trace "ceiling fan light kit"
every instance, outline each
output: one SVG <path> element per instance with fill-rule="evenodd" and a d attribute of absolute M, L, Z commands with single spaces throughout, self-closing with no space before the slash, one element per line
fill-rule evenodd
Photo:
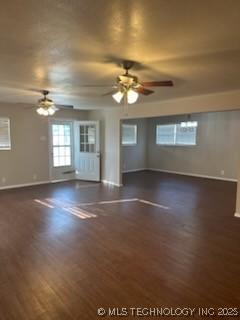
<path fill-rule="evenodd" d="M 39 115 L 46 116 L 50 116 L 55 114 L 55 113 L 58 109 L 52 107 L 48 107 L 47 109 L 42 107 L 38 107 L 40 108 L 37 108 L 37 112 Z"/>
<path fill-rule="evenodd" d="M 119 89 L 116 93 L 112 94 L 113 99 L 118 103 L 121 103 L 122 99 L 124 102 L 124 104 L 132 104 L 136 102 L 138 100 L 139 94 L 142 94 L 146 96 L 151 94 L 155 92 L 152 90 L 147 89 L 147 87 L 156 87 L 169 86 L 173 86 L 173 82 L 171 80 L 169 81 L 157 81 L 143 82 L 139 82 L 138 77 L 129 73 L 129 69 L 130 69 L 134 66 L 134 62 L 125 60 L 122 64 L 124 69 L 125 69 L 125 73 L 124 74 L 117 77 L 116 85 L 114 87 Z"/>
<path fill-rule="evenodd" d="M 46 90 L 42 90 L 44 91 L 42 92 L 44 96 L 43 98 L 39 100 L 38 104 L 37 113 L 42 116 L 50 116 L 54 115 L 57 110 L 58 112 L 58 108 L 54 105 L 54 103 L 51 99 L 47 98 L 47 96 L 49 93 L 50 92 Z"/>
<path fill-rule="evenodd" d="M 129 89 L 127 92 L 127 100 L 128 104 L 132 104 L 136 102 L 139 96 L 138 92 L 134 91 L 133 89 Z"/>
<path fill-rule="evenodd" d="M 132 104 L 136 102 L 139 96 L 139 94 L 137 92 L 130 88 L 124 88 L 124 90 L 122 89 L 121 91 L 121 89 L 112 95 L 112 96 L 117 103 L 119 103 L 121 102 L 124 97 L 125 99 L 128 104 Z"/>
<path fill-rule="evenodd" d="M 120 91 L 117 91 L 117 92 L 112 95 L 112 96 L 117 103 L 120 103 L 121 102 L 124 95 L 124 93 Z"/>

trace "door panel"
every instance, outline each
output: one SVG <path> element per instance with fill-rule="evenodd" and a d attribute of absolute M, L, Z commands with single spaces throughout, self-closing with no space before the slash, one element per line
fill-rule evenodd
<path fill-rule="evenodd" d="M 100 181 L 100 160 L 99 137 L 99 122 L 95 121 L 81 121 L 75 123 L 75 156 L 76 174 L 76 178 L 84 180 L 95 181 Z"/>

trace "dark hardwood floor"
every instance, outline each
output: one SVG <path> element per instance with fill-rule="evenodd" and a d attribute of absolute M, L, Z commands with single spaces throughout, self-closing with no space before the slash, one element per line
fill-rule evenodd
<path fill-rule="evenodd" d="M 101 319 L 97 315 L 97 308 L 103 307 L 240 307 L 240 219 L 234 217 L 236 183 L 151 172 L 141 172 L 124 175 L 124 187 L 120 188 L 109 187 L 101 184 L 74 181 L 70 182 L 17 189 L 0 192 L 0 320 L 44 320 Z M 235 317 L 224 317 L 229 320 Z M 117 201 L 123 199 L 130 201 Z"/>

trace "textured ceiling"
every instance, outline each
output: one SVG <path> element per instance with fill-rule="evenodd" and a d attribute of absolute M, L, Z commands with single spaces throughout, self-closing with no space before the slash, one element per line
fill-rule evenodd
<path fill-rule="evenodd" d="M 240 1 L 236 0 L 133 0 L 31 0 L 2 1 L 0 15 L 0 101 L 11 102 L 34 103 L 40 95 L 34 89 L 48 89 L 53 91 L 52 97 L 59 103 L 71 104 L 80 109 L 117 106 L 110 96 L 104 97 L 100 96 L 110 90 L 116 76 L 121 73 L 119 62 L 122 58 L 139 61 L 133 73 L 143 80 L 165 80 L 172 79 L 175 83 L 174 88 L 156 88 L 153 95 L 139 98 L 139 103 L 162 100 L 214 92 L 240 89 Z M 94 85 L 88 87 L 83 85 Z"/>

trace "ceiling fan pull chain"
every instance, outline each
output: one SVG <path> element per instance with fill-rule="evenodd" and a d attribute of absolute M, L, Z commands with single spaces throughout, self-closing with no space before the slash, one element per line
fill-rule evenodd
<path fill-rule="evenodd" d="M 127 94 L 125 94 L 124 97 L 123 114 L 124 116 L 128 116 L 128 107 Z"/>

